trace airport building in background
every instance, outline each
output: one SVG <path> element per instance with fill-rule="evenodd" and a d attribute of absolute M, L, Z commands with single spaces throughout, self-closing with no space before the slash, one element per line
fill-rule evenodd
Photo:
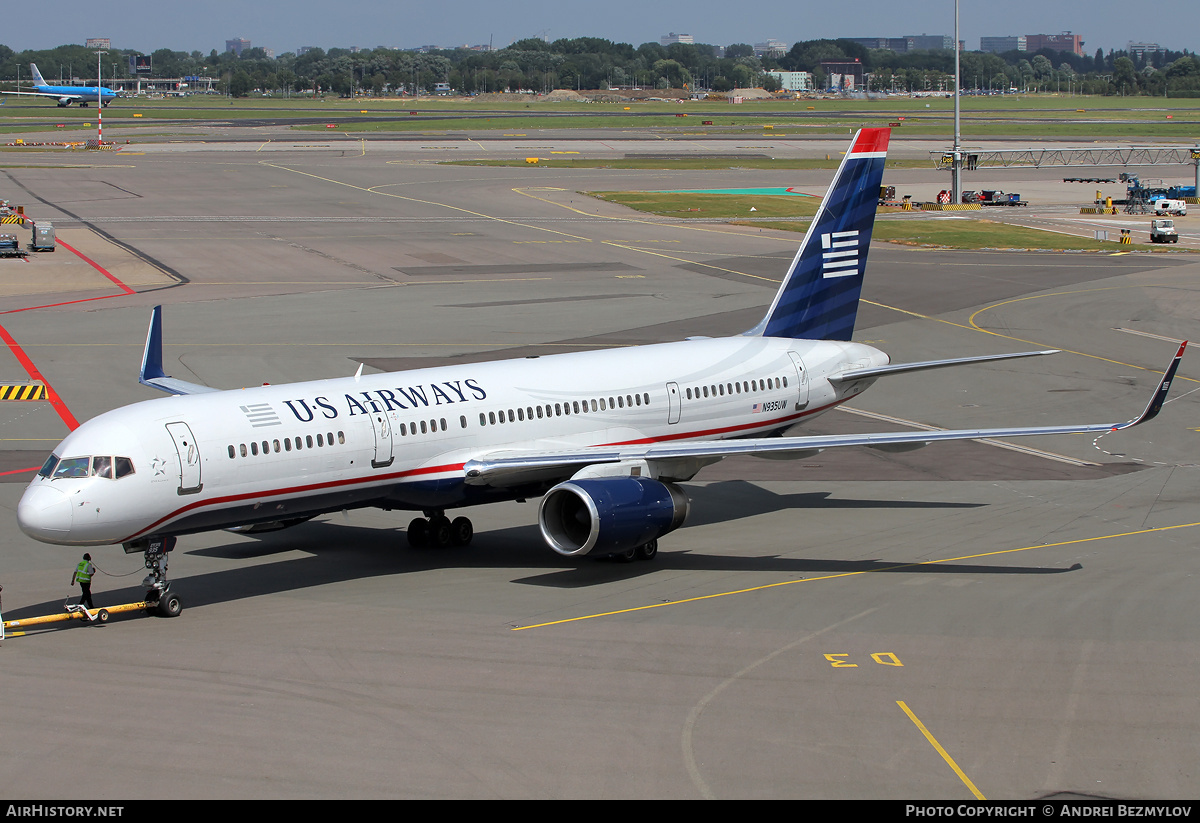
<path fill-rule="evenodd" d="M 754 45 L 754 52 L 757 57 L 772 56 L 782 56 L 788 52 L 789 46 L 784 42 L 774 39 L 769 39 Z"/>
<path fill-rule="evenodd" d="M 916 51 L 943 50 L 954 50 L 954 38 L 949 35 L 929 35 L 923 34 L 898 37 L 855 37 L 841 38 L 858 44 L 870 49 L 888 50 L 900 53 Z M 961 41 L 958 48 L 963 49 Z"/>
<path fill-rule="evenodd" d="M 1027 51 L 1034 52 L 1044 49 L 1073 53 L 1078 56 L 1084 56 L 1083 48 L 1084 42 L 1081 36 L 1068 31 L 1060 34 L 1051 35 L 1039 34 L 1029 34 L 1025 36 Z"/>
<path fill-rule="evenodd" d="M 695 44 L 694 36 L 690 34 L 679 34 L 671 32 L 667 35 L 660 37 L 660 45 L 667 46 L 676 43 Z"/>
<path fill-rule="evenodd" d="M 234 52 L 239 58 L 243 51 L 251 48 L 251 41 L 247 39 L 235 38 L 226 41 L 226 52 Z"/>
<path fill-rule="evenodd" d="M 1126 51 L 1132 56 L 1138 59 L 1145 59 L 1159 53 L 1165 54 L 1166 48 L 1156 43 L 1135 43 L 1131 41 L 1127 43 Z"/>
<path fill-rule="evenodd" d="M 796 71 L 768 71 L 767 74 L 776 78 L 780 81 L 782 90 L 794 92 L 808 91 L 812 90 L 812 76 L 810 72 Z"/>
<path fill-rule="evenodd" d="M 993 36 L 980 38 L 980 52 L 1003 53 L 1016 50 L 1022 52 L 1028 51 L 1026 36 Z"/>

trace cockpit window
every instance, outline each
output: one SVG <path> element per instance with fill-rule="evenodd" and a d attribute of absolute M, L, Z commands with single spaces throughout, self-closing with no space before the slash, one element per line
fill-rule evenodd
<path fill-rule="evenodd" d="M 118 479 L 134 473 L 134 467 L 129 457 L 103 455 L 99 456 L 69 458 L 60 460 L 53 454 L 39 472 L 42 477 L 65 478 L 85 478 L 91 476 L 101 477 L 107 479 Z"/>
<path fill-rule="evenodd" d="M 96 456 L 92 458 L 92 474 L 96 476 L 112 479 L 112 458 L 109 456 Z"/>
<path fill-rule="evenodd" d="M 53 478 L 77 478 L 88 477 L 89 471 L 90 457 L 78 457 L 76 458 L 69 458 L 61 460 L 53 474 Z"/>

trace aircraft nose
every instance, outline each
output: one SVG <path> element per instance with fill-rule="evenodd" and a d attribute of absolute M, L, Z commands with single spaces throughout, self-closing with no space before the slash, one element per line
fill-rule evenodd
<path fill-rule="evenodd" d="M 23 532 L 29 536 L 45 542 L 57 543 L 71 531 L 72 511 L 68 497 L 59 490 L 43 485 L 36 485 L 28 488 L 20 500 L 17 511 L 18 524 Z"/>

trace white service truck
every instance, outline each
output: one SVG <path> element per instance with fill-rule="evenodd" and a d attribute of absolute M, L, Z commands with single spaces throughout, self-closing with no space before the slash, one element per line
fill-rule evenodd
<path fill-rule="evenodd" d="M 1186 215 L 1187 209 L 1186 203 L 1182 200 L 1174 199 L 1159 198 L 1152 201 L 1151 208 L 1154 214 L 1161 216 L 1170 214 L 1171 215 L 1182 216 Z"/>
<path fill-rule="evenodd" d="M 1152 243 L 1178 243 L 1178 236 L 1172 219 L 1156 219 L 1151 221 L 1150 238 Z"/>

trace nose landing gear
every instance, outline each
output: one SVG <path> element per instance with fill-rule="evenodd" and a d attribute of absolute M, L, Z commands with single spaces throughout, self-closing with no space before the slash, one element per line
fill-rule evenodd
<path fill-rule="evenodd" d="M 170 591 L 170 583 L 167 578 L 168 561 L 167 554 L 175 547 L 176 538 L 172 536 L 139 539 L 123 545 L 124 550 L 128 553 L 142 552 L 144 556 L 144 563 L 149 572 L 142 582 L 146 589 L 145 601 L 148 607 L 154 609 L 159 616 L 170 617 L 178 616 L 182 610 L 182 603 L 179 596 Z"/>

